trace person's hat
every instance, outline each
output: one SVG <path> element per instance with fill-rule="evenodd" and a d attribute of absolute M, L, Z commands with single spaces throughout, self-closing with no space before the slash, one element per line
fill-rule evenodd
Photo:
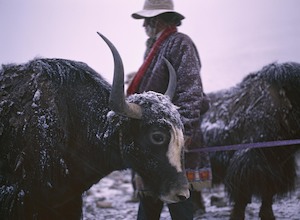
<path fill-rule="evenodd" d="M 145 0 L 143 10 L 137 12 L 132 14 L 132 17 L 136 19 L 141 19 L 154 17 L 161 14 L 170 12 L 176 14 L 180 20 L 184 19 L 185 17 L 179 13 L 175 11 L 174 10 L 174 5 L 172 0 Z"/>

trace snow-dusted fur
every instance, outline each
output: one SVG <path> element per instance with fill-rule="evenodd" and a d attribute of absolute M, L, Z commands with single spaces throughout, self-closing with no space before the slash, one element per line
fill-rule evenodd
<path fill-rule="evenodd" d="M 182 132 L 183 126 L 176 108 L 167 97 L 161 94 L 150 92 L 128 97 L 128 102 L 133 102 L 141 106 L 143 110 L 143 116 L 141 120 L 120 116 L 109 109 L 108 103 L 111 87 L 100 75 L 83 63 L 59 59 L 35 59 L 25 64 L 19 65 L 3 65 L 0 71 L 0 219 L 77 219 L 81 218 L 82 193 L 112 171 L 124 169 L 130 167 L 136 170 L 146 181 L 153 192 L 169 199 L 179 199 L 169 197 L 169 193 L 184 188 L 188 193 L 188 184 L 183 172 L 178 172 L 182 167 L 180 158 L 182 154 L 182 146 L 168 146 L 171 138 L 176 139 L 182 145 Z M 170 163 L 167 152 L 174 147 L 176 152 L 180 152 Z"/>
<path fill-rule="evenodd" d="M 207 113 L 203 116 L 201 127 L 203 129 L 206 145 L 211 146 L 215 146 L 257 142 L 281 140 L 296 139 L 300 139 L 300 64 L 291 62 L 282 64 L 274 63 L 266 66 L 260 70 L 245 77 L 242 82 L 229 89 L 208 94 L 211 99 L 211 107 Z M 272 209 L 272 202 L 274 198 L 285 195 L 293 189 L 295 185 L 296 170 L 295 165 L 295 153 L 299 148 L 299 146 L 284 146 L 282 147 L 251 149 L 232 151 L 216 152 L 211 154 L 211 161 L 213 173 L 213 182 L 218 183 L 223 182 L 230 197 L 234 203 L 231 219 L 244 219 L 244 213 L 246 205 L 251 202 L 251 196 L 259 196 L 262 200 L 262 204 L 259 216 L 263 219 L 274 219 L 274 215 Z"/>

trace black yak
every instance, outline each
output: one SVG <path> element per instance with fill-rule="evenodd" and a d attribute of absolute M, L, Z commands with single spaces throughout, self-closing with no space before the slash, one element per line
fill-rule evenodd
<path fill-rule="evenodd" d="M 211 100 L 211 107 L 207 113 L 203 115 L 201 125 L 204 133 L 205 143 L 208 146 L 218 146 L 269 141 L 296 139 L 300 138 L 300 63 L 290 62 L 281 64 L 275 63 L 266 66 L 259 71 L 250 74 L 243 79 L 242 82 L 229 89 L 215 92 L 208 94 Z M 231 214 L 231 220 L 240 220 L 244 219 L 246 205 L 251 202 L 251 197 L 256 196 L 261 198 L 262 202 L 259 215 L 261 219 L 275 219 L 272 207 L 273 199 L 286 195 L 294 189 L 296 176 L 295 153 L 300 147 L 296 145 L 266 148 L 246 149 L 231 151 L 222 151 L 211 153 L 211 161 L 213 176 L 213 183 L 224 183 L 227 191 L 234 204 Z"/>
<path fill-rule="evenodd" d="M 0 219 L 81 219 L 82 193 L 112 171 L 125 169 L 129 167 L 135 170 L 144 178 L 155 193 L 165 202 L 178 202 L 189 197 L 188 183 L 184 174 L 182 163 L 183 127 L 177 108 L 171 103 L 170 98 L 175 89 L 174 84 L 170 82 L 166 95 L 150 92 L 124 97 L 124 74 L 122 61 L 116 49 L 106 38 L 102 36 L 110 48 L 113 54 L 115 67 L 114 78 L 112 87 L 97 73 L 84 63 L 60 59 L 35 59 L 25 64 L 19 65 L 3 65 L 0 71 Z M 174 81 L 174 71 L 170 63 L 166 62 L 170 71 L 170 81 Z"/>

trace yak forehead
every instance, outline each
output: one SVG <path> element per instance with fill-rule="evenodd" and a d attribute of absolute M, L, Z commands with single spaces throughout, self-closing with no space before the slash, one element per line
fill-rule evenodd
<path fill-rule="evenodd" d="M 177 110 L 178 108 L 172 103 L 168 97 L 162 94 L 150 91 L 139 94 L 135 94 L 128 97 L 128 101 L 135 103 L 139 105 L 143 108 L 143 116 L 142 121 L 146 124 L 162 124 L 166 125 L 170 128 L 171 138 L 168 148 L 167 157 L 171 165 L 175 168 L 177 172 L 182 172 L 181 156 L 182 150 L 184 144 L 183 131 L 183 125 L 180 116 L 179 112 Z"/>
<path fill-rule="evenodd" d="M 169 97 L 166 96 L 162 94 L 151 91 L 150 91 L 139 94 L 135 94 L 128 97 L 128 101 L 140 105 L 143 109 L 143 120 L 145 120 L 145 122 L 150 124 L 159 122 L 161 123 L 165 123 L 176 126 L 177 128 L 182 129 L 183 127 L 180 116 L 179 112 L 177 111 L 178 107 L 177 107 L 170 101 Z"/>

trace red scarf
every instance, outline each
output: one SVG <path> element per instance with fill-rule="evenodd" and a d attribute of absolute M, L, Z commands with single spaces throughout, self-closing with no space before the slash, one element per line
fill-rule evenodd
<path fill-rule="evenodd" d="M 127 95 L 130 95 L 136 93 L 139 87 L 141 81 L 145 73 L 153 59 L 161 44 L 163 42 L 173 33 L 177 31 L 177 29 L 175 26 L 171 26 L 173 27 L 166 28 L 161 35 L 154 44 L 152 48 L 149 53 L 144 62 L 133 79 L 127 90 Z"/>

